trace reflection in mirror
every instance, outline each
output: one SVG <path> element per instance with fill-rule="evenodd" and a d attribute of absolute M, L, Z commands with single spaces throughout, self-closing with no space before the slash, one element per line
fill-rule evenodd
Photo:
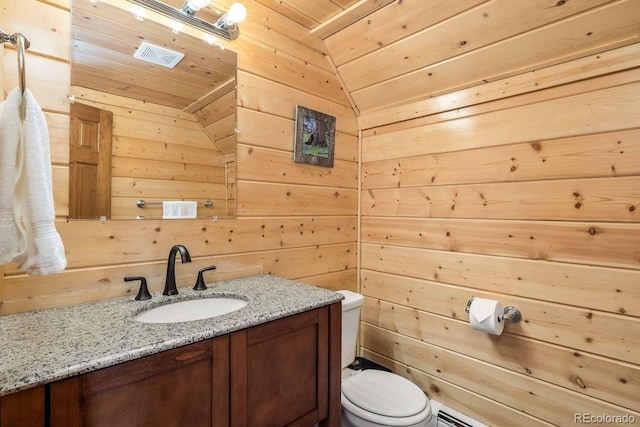
<path fill-rule="evenodd" d="M 155 21 L 151 12 L 142 19 L 135 18 L 133 4 L 122 0 L 72 0 L 71 86 L 74 102 L 71 108 L 69 215 L 75 219 L 107 217 L 112 219 L 163 218 L 163 201 L 197 201 L 197 217 L 235 217 L 236 87 L 236 53 L 181 32 L 174 33 L 167 26 Z M 134 58 L 137 52 L 152 63 Z"/>

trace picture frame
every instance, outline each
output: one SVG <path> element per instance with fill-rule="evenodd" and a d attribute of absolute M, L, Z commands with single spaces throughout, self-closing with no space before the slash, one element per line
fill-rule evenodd
<path fill-rule="evenodd" d="M 296 126 L 294 146 L 294 162 L 308 164 L 325 167 L 333 167 L 334 157 L 336 118 L 332 116 L 298 105 L 296 108 L 296 116 L 295 120 Z"/>

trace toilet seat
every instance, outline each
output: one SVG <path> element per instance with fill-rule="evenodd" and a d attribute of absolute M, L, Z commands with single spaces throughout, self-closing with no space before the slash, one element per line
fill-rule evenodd
<path fill-rule="evenodd" d="M 427 398 L 420 388 L 411 382 L 400 376 L 389 372 L 374 370 L 366 370 L 342 381 L 342 404 L 344 409 L 363 419 L 380 425 L 397 426 L 408 426 L 415 425 L 429 418 L 431 409 Z"/>

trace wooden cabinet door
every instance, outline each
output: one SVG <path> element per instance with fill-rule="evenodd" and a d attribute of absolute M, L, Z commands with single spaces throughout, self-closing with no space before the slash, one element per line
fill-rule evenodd
<path fill-rule="evenodd" d="M 75 426 L 94 427 L 131 426 L 139 427 L 204 426 L 219 426 L 228 425 L 228 335 L 211 340 L 167 351 L 51 384 L 51 427 L 71 427 Z"/>
<path fill-rule="evenodd" d="M 0 398 L 0 427 L 22 427 L 26 426 L 39 427 L 45 427 L 45 388 L 43 385 L 14 393 Z"/>
<path fill-rule="evenodd" d="M 328 371 L 329 350 L 328 321 L 328 308 L 324 307 L 231 334 L 231 425 L 257 427 L 310 426 L 327 417 L 329 380 Z"/>

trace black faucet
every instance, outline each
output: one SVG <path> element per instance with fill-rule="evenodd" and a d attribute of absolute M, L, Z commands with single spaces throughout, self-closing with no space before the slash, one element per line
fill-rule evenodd
<path fill-rule="evenodd" d="M 187 249 L 182 245 L 176 245 L 171 248 L 168 259 L 167 264 L 167 270 L 164 290 L 162 295 L 174 295 L 178 294 L 175 277 L 175 268 L 176 254 L 178 251 L 181 255 L 181 259 L 182 263 L 190 263 L 191 259 L 190 255 Z"/>

